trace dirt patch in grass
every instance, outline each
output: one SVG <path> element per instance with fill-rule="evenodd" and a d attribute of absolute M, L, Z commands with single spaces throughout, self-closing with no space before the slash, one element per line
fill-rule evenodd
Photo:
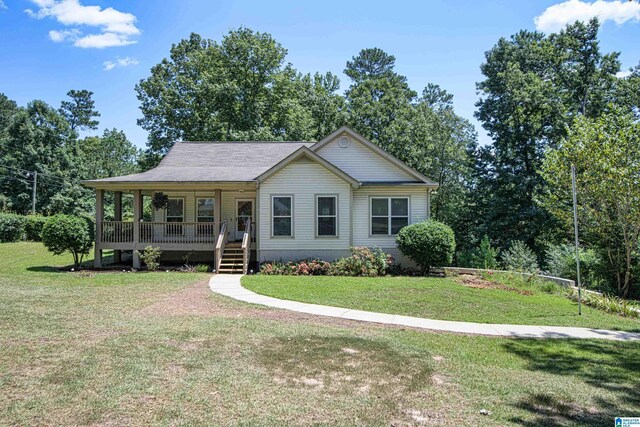
<path fill-rule="evenodd" d="M 470 275 L 464 274 L 456 278 L 456 282 L 464 286 L 476 289 L 495 289 L 509 291 L 518 293 L 522 295 L 531 295 L 534 294 L 530 291 L 507 286 L 499 283 L 486 280 L 481 277 L 474 275 Z"/>
<path fill-rule="evenodd" d="M 297 322 L 310 325 L 325 325 L 359 329 L 381 328 L 403 330 L 419 330 L 425 333 L 430 333 L 430 331 L 397 325 L 388 325 L 300 313 L 291 311 L 257 306 L 231 300 L 213 293 L 208 286 L 209 279 L 206 279 L 177 291 L 154 303 L 143 308 L 136 313 L 143 317 L 157 316 L 162 317 L 182 316 L 217 317 L 240 319 L 248 318 L 292 322 Z M 347 348 L 343 351 L 348 353 L 354 349 Z"/>

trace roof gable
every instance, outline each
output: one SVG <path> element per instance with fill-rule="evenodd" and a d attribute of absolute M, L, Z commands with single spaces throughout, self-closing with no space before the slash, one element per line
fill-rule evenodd
<path fill-rule="evenodd" d="M 302 158 L 306 158 L 322 166 L 355 188 L 359 187 L 359 181 L 354 178 L 314 152 L 307 147 L 303 146 L 294 152 L 265 172 L 260 175 L 255 179 L 259 182 L 263 182 L 284 168 L 291 163 Z"/>
<path fill-rule="evenodd" d="M 432 186 L 437 186 L 436 183 L 368 140 L 348 127 L 344 126 L 322 140 L 313 145 L 310 149 L 362 182 L 418 182 Z M 339 143 L 342 137 L 347 137 L 350 144 L 345 147 Z"/>

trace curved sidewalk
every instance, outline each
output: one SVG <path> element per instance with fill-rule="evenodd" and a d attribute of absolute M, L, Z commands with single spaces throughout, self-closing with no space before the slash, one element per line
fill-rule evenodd
<path fill-rule="evenodd" d="M 626 341 L 640 340 L 640 333 L 573 327 L 537 326 L 521 325 L 490 324 L 454 321 L 435 320 L 406 316 L 380 313 L 312 304 L 279 299 L 258 294 L 241 286 L 241 274 L 231 275 L 225 275 L 217 274 L 212 277 L 209 283 L 210 289 L 214 292 L 240 301 L 309 314 L 369 322 L 448 332 L 494 336 L 525 338 L 569 338 L 622 340 Z"/>

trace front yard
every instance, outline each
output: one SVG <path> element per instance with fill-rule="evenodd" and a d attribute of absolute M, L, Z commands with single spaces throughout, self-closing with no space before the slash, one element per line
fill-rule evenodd
<path fill-rule="evenodd" d="M 471 276 L 452 278 L 424 277 L 379 277 L 375 278 L 320 276 L 276 276 L 255 275 L 244 277 L 242 282 L 245 287 L 255 292 L 273 297 L 309 303 L 435 319 L 487 323 L 524 324 L 551 326 L 571 326 L 636 331 L 640 331 L 640 320 L 622 317 L 583 306 L 583 315 L 579 317 L 576 303 L 560 295 L 547 293 L 541 283 L 529 283 L 519 277 L 501 276 L 491 280 L 489 286 L 481 280 L 471 280 Z"/>
<path fill-rule="evenodd" d="M 68 257 L 52 257 L 37 243 L 0 244 L 0 425 L 140 425 L 144 424 L 199 425 L 241 424 L 250 425 L 316 424 L 367 425 L 608 425 L 614 416 L 635 415 L 640 404 L 640 343 L 624 343 L 594 340 L 520 340 L 425 332 L 316 317 L 248 305 L 211 294 L 206 285 L 210 275 L 191 273 L 63 273 L 52 267 L 66 265 Z M 481 408 L 491 412 L 481 416 Z"/>

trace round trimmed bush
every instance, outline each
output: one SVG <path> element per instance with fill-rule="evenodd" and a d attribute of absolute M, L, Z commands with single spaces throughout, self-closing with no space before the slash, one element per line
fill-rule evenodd
<path fill-rule="evenodd" d="M 25 217 L 23 216 L 11 213 L 0 213 L 0 242 L 15 242 L 23 239 L 24 235 L 24 231 Z"/>
<path fill-rule="evenodd" d="M 37 242 L 43 240 L 41 235 L 43 227 L 47 220 L 47 217 L 40 215 L 29 215 L 25 217 L 24 228 L 26 239 L 30 241 L 35 241 Z"/>
<path fill-rule="evenodd" d="M 422 222 L 410 225 L 402 228 L 396 237 L 396 242 L 400 251 L 406 256 L 417 264 L 421 268 L 422 274 L 428 274 L 431 267 L 440 267 L 450 265 L 452 262 L 455 249 L 455 237 L 452 229 L 445 224 L 434 220 L 427 220 Z"/>
<path fill-rule="evenodd" d="M 88 255 L 92 247 L 93 241 L 92 224 L 86 218 L 68 215 L 59 214 L 48 218 L 44 226 L 42 232 L 42 242 L 47 249 L 57 255 L 67 252 L 73 254 L 74 268 L 80 268 L 84 255 Z"/>

